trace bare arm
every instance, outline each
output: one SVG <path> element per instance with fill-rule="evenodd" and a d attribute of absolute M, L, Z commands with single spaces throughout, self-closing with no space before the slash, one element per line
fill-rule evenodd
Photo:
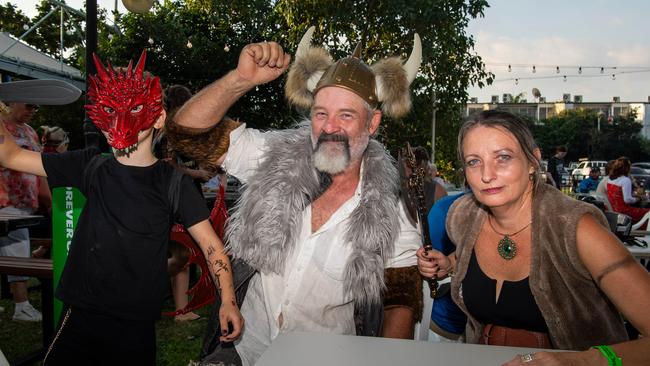
<path fill-rule="evenodd" d="M 281 46 L 274 42 L 263 42 L 248 45 L 241 51 L 237 68 L 231 71 L 223 77 L 202 90 L 186 103 L 176 114 L 175 122 L 182 126 L 197 128 L 209 128 L 221 121 L 227 111 L 238 99 L 255 86 L 274 80 L 288 68 L 292 56 L 284 53 Z"/>
<path fill-rule="evenodd" d="M 643 335 L 641 339 L 625 342 L 610 346 L 618 356 L 623 359 L 626 366 L 633 365 L 650 365 L 650 317 L 647 310 L 650 306 L 650 274 L 631 256 L 629 252 L 611 232 L 597 223 L 591 215 L 587 214 L 579 220 L 577 235 L 577 247 L 580 258 L 596 283 L 617 308 L 639 331 Z M 557 353 L 540 352 L 533 355 L 534 365 L 609 365 L 606 359 L 596 348 L 581 352 Z M 504 365 L 508 366 L 524 365 L 519 356 Z"/>
<path fill-rule="evenodd" d="M 16 144 L 11 134 L 5 128 L 4 122 L 0 122 L 0 165 L 6 168 L 17 171 L 32 174 L 39 176 L 46 177 L 46 173 L 43 166 L 40 153 L 27 150 L 20 147 Z"/>
<path fill-rule="evenodd" d="M 222 304 L 219 313 L 220 322 L 222 334 L 221 341 L 231 342 L 239 336 L 243 327 L 244 320 L 237 307 L 232 274 L 232 268 L 229 260 L 225 253 L 223 244 L 214 231 L 208 220 L 204 220 L 188 228 L 188 231 L 200 247 L 207 261 L 210 272 L 215 284 L 219 291 Z M 228 322 L 232 325 L 233 329 L 232 333 L 228 334 Z"/>

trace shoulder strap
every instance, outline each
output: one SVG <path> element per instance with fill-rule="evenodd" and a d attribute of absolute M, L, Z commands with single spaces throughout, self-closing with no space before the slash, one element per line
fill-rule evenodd
<path fill-rule="evenodd" d="M 93 178 L 97 170 L 104 162 L 108 160 L 109 156 L 105 156 L 101 154 L 97 154 L 92 158 L 86 166 L 84 173 L 84 193 L 87 197 L 90 191 L 92 178 Z"/>
<path fill-rule="evenodd" d="M 181 183 L 184 173 L 177 168 L 173 167 L 172 174 L 169 187 L 168 195 L 168 199 L 170 206 L 170 216 L 173 222 L 180 203 Z"/>

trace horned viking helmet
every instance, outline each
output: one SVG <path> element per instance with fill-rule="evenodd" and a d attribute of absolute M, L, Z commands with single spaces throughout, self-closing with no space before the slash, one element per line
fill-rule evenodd
<path fill-rule="evenodd" d="M 383 112 L 392 117 L 398 118 L 409 112 L 411 106 L 409 86 L 414 79 L 420 66 L 422 57 L 421 44 L 418 34 L 414 34 L 414 45 L 409 59 L 404 63 L 397 57 L 383 59 L 370 66 L 361 61 L 361 44 L 357 45 L 352 55 L 334 62 L 328 53 L 323 48 L 310 46 L 315 27 L 311 26 L 303 36 L 296 52 L 296 59 L 290 68 L 285 89 L 285 93 L 290 103 L 308 109 L 313 105 L 313 98 L 320 89 L 330 86 L 345 88 L 355 93 L 375 109 L 381 102 Z"/>

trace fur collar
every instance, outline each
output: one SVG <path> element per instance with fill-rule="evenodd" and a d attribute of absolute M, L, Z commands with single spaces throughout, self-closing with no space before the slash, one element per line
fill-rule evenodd
<path fill-rule="evenodd" d="M 246 185 L 227 227 L 228 249 L 235 258 L 239 258 L 263 273 L 279 273 L 283 271 L 287 257 L 296 245 L 302 224 L 302 213 L 330 184 L 330 177 L 318 172 L 311 164 L 312 146 L 308 121 L 293 129 L 269 132 L 264 160 Z M 353 297 L 357 305 L 364 306 L 380 303 L 384 282 L 384 265 L 393 254 L 394 242 L 399 231 L 398 208 L 398 175 L 393 160 L 380 143 L 371 139 L 363 158 L 363 172 L 360 203 L 350 215 L 345 240 L 353 251 L 347 261 L 344 276 L 345 288 Z"/>

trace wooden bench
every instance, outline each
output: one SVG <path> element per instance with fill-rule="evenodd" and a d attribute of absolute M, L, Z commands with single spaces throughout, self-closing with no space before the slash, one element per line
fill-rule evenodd
<path fill-rule="evenodd" d="M 36 277 L 41 281 L 41 299 L 43 319 L 42 320 L 43 342 L 43 348 L 14 361 L 13 365 L 21 365 L 30 364 L 37 360 L 42 359 L 53 335 L 54 328 L 53 323 L 53 292 L 52 288 L 53 266 L 51 259 L 26 258 L 0 256 L 0 274 Z"/>

